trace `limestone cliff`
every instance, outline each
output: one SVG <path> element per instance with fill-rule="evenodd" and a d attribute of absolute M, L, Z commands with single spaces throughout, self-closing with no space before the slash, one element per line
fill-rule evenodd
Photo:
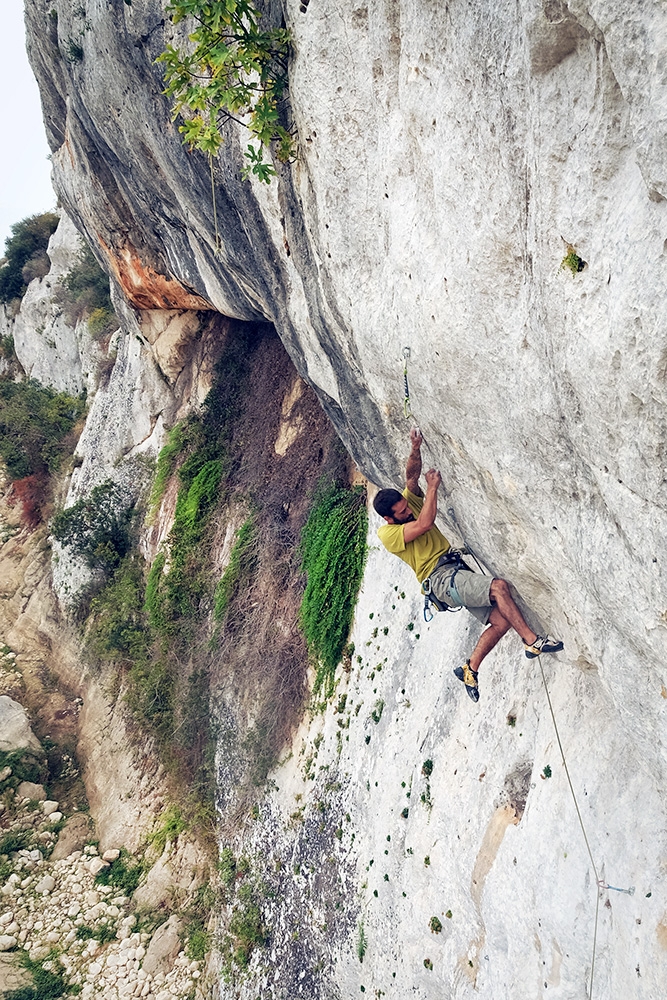
<path fill-rule="evenodd" d="M 595 993 L 658 998 L 665 963 L 664 858 L 666 553 L 664 539 L 666 181 L 663 78 L 660 43 L 666 29 L 664 5 L 595 0 L 530 0 L 525 4 L 287 1 L 281 9 L 293 37 L 289 95 L 299 135 L 299 158 L 268 187 L 240 180 L 243 133 L 230 125 L 214 178 L 222 250 L 217 254 L 208 162 L 182 147 L 154 62 L 173 32 L 159 0 L 80 5 L 27 0 L 29 50 L 42 95 L 58 193 L 115 281 L 126 332 L 124 363 L 160 337 L 170 359 L 166 381 L 178 381 L 181 360 L 197 350 L 208 314 L 273 322 L 297 369 L 313 388 L 360 468 L 375 482 L 400 478 L 407 426 L 402 416 L 402 349 L 411 346 L 409 374 L 413 410 L 444 479 L 443 528 L 458 542 L 461 532 L 492 572 L 511 578 L 538 623 L 563 635 L 567 654 L 548 667 L 561 731 L 600 871 L 616 886 L 636 885 L 635 898 L 609 892 L 601 921 Z M 474 715 L 448 680 L 470 642 L 469 624 L 457 618 L 406 631 L 415 584 L 381 553 L 373 553 L 355 638 L 367 679 L 377 660 L 384 667 L 374 682 L 350 674 L 349 703 L 366 704 L 337 753 L 333 707 L 327 715 L 317 802 L 336 802 L 354 825 L 355 840 L 317 817 L 312 795 L 303 833 L 287 831 L 279 863 L 304 847 L 311 872 L 283 882 L 273 908 L 274 950 L 254 964 L 241 996 L 286 996 L 381 995 L 520 997 L 581 995 L 589 974 L 595 890 L 559 759 L 539 675 L 507 638 L 485 666 L 483 700 Z M 435 762 L 428 801 L 403 819 L 402 783 L 422 788 L 421 766 L 427 757 Z M 149 387 L 135 417 L 144 428 L 125 452 L 158 434 L 161 406 Z M 304 897 L 318 889 L 323 910 L 314 905 L 302 948 L 291 935 Z M 289 804 L 267 802 L 266 829 L 275 839 Z M 399 623 L 400 644 L 372 634 L 379 619 L 389 629 L 390 613 Z M 569 244 L 587 265 L 574 275 L 559 267 Z M 353 952 L 360 913 L 369 939 L 363 964 Z M 299 777 L 294 762 L 276 781 L 283 795 Z M 431 936 L 429 917 L 437 915 L 445 930 Z M 103 444 L 90 450 L 90 477 Z M 555 777 L 539 779 L 548 763 Z"/>

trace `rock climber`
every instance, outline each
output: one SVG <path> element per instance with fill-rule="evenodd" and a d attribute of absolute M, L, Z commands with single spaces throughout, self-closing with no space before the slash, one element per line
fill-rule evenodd
<path fill-rule="evenodd" d="M 479 700 L 478 672 L 481 662 L 510 628 L 514 629 L 524 642 L 525 654 L 530 660 L 544 653 L 554 653 L 562 650 L 564 644 L 548 635 L 539 635 L 528 626 L 512 597 L 507 581 L 472 572 L 435 525 L 437 513 L 437 493 L 441 480 L 441 473 L 432 467 L 424 474 L 427 486 L 425 498 L 419 484 L 422 467 L 421 448 L 423 439 L 418 428 L 413 428 L 410 433 L 411 449 L 406 468 L 406 487 L 402 493 L 394 489 L 381 489 L 373 500 L 374 509 L 387 522 L 379 528 L 378 535 L 384 546 L 411 567 L 422 585 L 422 591 L 435 597 L 437 602 L 450 608 L 464 607 L 486 626 L 468 660 L 453 671 L 456 677 L 464 683 L 467 693 L 475 703 Z"/>

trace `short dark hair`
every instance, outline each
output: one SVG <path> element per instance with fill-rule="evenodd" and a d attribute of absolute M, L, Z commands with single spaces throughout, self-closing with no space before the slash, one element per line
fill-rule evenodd
<path fill-rule="evenodd" d="M 380 490 L 375 497 L 373 501 L 373 505 L 376 512 L 382 517 L 393 517 L 393 507 L 404 498 L 398 490 L 389 488 Z"/>

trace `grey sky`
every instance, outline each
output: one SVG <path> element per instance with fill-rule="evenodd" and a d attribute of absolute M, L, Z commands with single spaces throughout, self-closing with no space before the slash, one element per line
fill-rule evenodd
<path fill-rule="evenodd" d="M 3 0 L 3 30 L 0 36 L 0 91 L 3 95 L 3 141 L 0 145 L 0 257 L 3 253 L 5 239 L 10 233 L 10 225 L 29 215 L 49 210 L 55 206 L 56 200 L 50 181 L 49 147 L 46 141 L 37 86 L 26 56 L 23 16 L 23 0 Z"/>

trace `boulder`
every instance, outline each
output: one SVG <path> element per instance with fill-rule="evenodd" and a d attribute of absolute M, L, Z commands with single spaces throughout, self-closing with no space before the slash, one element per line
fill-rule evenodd
<path fill-rule="evenodd" d="M 22 705 L 6 695 L 0 695 L 0 751 L 11 752 L 21 749 L 30 749 L 36 751 L 41 751 L 41 746 L 31 729 L 27 714 Z"/>
<path fill-rule="evenodd" d="M 172 914 L 167 921 L 156 930 L 149 944 L 142 966 L 145 972 L 154 976 L 167 973 L 171 968 L 181 948 L 181 921 L 176 915 Z"/>
<path fill-rule="evenodd" d="M 92 823 L 87 813 L 75 813 L 67 819 L 65 825 L 61 831 L 51 857 L 54 861 L 66 859 L 73 853 L 82 850 L 93 831 Z"/>
<path fill-rule="evenodd" d="M 43 785 L 27 781 L 19 783 L 16 792 L 19 799 L 24 798 L 40 801 L 45 799 L 46 795 Z"/>
<path fill-rule="evenodd" d="M 55 812 L 58 808 L 59 803 L 57 801 L 47 800 L 42 803 L 42 811 L 45 816 L 49 816 L 51 813 Z"/>
<path fill-rule="evenodd" d="M 46 875 L 39 881 L 35 887 L 36 893 L 51 892 L 55 887 L 55 880 L 52 876 Z"/>

